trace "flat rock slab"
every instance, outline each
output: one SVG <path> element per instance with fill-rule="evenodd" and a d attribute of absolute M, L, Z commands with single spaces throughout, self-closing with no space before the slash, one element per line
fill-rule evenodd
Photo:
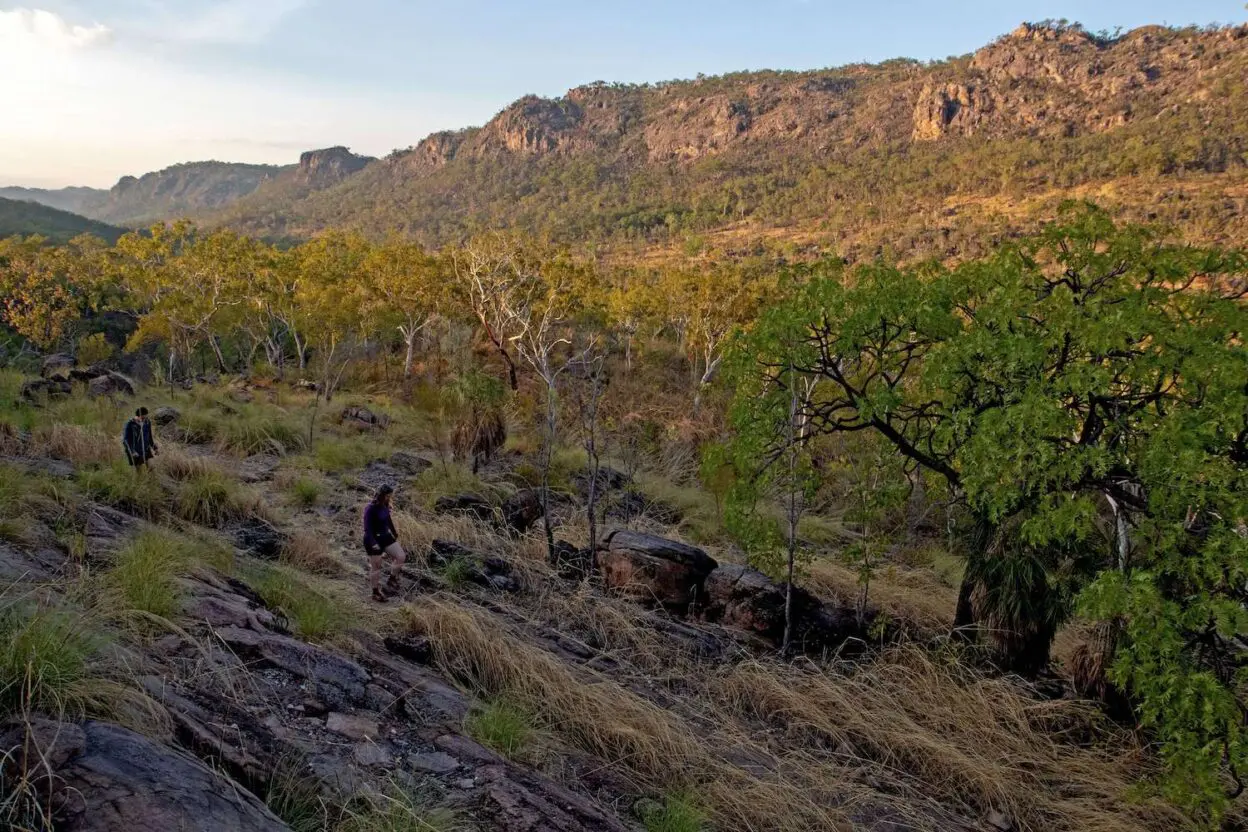
<path fill-rule="evenodd" d="M 250 832 L 281 832 L 289 828 L 270 812 L 261 801 L 238 784 L 224 778 L 189 756 L 162 746 L 126 729 L 108 723 L 88 722 L 82 726 L 84 749 L 56 772 L 63 786 L 56 829 L 66 832 L 218 832 L 222 830 L 246 830 Z"/>
<path fill-rule="evenodd" d="M 353 750 L 353 757 L 358 764 L 368 767 L 386 767 L 392 765 L 394 761 L 393 755 L 385 748 L 375 743 L 369 742 L 364 742 L 355 746 Z"/>
<path fill-rule="evenodd" d="M 375 739 L 380 736 L 380 726 L 377 720 L 334 712 L 327 715 L 326 728 L 331 731 L 358 740 Z"/>
<path fill-rule="evenodd" d="M 409 756 L 408 761 L 412 769 L 423 772 L 438 774 L 447 774 L 456 770 L 460 766 L 460 762 L 454 757 L 444 752 L 415 753 Z"/>
<path fill-rule="evenodd" d="M 314 683 L 316 695 L 330 707 L 358 706 L 366 700 L 368 684 L 371 680 L 370 674 L 357 663 L 325 649 L 284 636 L 235 627 L 221 627 L 215 631 L 218 637 L 243 659 L 258 659 Z"/>

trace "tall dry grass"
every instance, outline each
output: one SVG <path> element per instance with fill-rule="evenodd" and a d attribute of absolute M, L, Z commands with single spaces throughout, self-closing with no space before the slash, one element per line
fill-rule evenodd
<path fill-rule="evenodd" d="M 582 591 L 584 597 L 526 602 L 542 608 L 544 618 L 561 618 L 560 631 L 590 632 L 620 667 L 607 673 L 567 664 L 514 626 L 521 614 L 506 617 L 432 598 L 403 610 L 409 629 L 430 636 L 438 665 L 464 685 L 485 697 L 506 697 L 534 713 L 544 730 L 629 778 L 641 793 L 661 794 L 677 788 L 694 795 L 717 830 L 797 830 L 854 828 L 884 818 L 915 830 L 946 830 L 1000 811 L 1021 831 L 1128 832 L 1185 828 L 1188 819 L 1167 803 L 1140 794 L 1137 787 L 1154 772 L 1154 763 L 1134 738 L 1109 728 L 1090 705 L 1066 701 L 1042 702 L 1012 681 L 986 678 L 959 664 L 954 656 L 897 647 L 862 665 L 831 667 L 752 660 L 732 664 L 698 663 L 637 617 L 642 613 Z"/>

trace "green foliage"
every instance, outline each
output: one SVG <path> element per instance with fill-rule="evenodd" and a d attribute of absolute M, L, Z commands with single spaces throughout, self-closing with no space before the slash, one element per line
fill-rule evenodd
<path fill-rule="evenodd" d="M 88 366 L 102 362 L 112 357 L 115 351 L 113 346 L 109 344 L 104 333 L 94 333 L 79 339 L 75 350 L 75 357 L 79 364 Z"/>
<path fill-rule="evenodd" d="M 89 496 L 125 511 L 150 520 L 158 519 L 167 512 L 171 504 L 169 495 L 160 481 L 150 471 L 141 475 L 124 462 L 119 461 L 109 466 L 80 470 L 77 476 L 78 483 Z"/>
<path fill-rule="evenodd" d="M 295 570 L 284 566 L 263 566 L 248 575 L 249 582 L 266 604 L 284 614 L 301 637 L 313 641 L 322 640 L 339 632 L 347 626 L 350 620 L 349 610 L 345 609 L 342 604 L 315 587 Z"/>
<path fill-rule="evenodd" d="M 465 720 L 465 729 L 469 735 L 482 744 L 493 749 L 506 757 L 514 759 L 520 755 L 532 741 L 534 733 L 533 718 L 527 711 L 504 699 L 495 699 L 474 710 Z"/>
<path fill-rule="evenodd" d="M 92 665 L 104 643 L 96 628 L 79 616 L 70 612 L 24 603 L 5 602 L 0 608 L 0 714 L 7 716 L 32 710 L 55 714 L 81 715 L 87 712 L 95 701 L 91 687 Z"/>
<path fill-rule="evenodd" d="M 310 508 L 318 504 L 322 496 L 323 486 L 318 480 L 306 476 L 297 478 L 290 486 L 290 493 L 297 504 L 306 508 Z"/>
<path fill-rule="evenodd" d="M 430 805 L 430 800 L 393 780 L 386 783 L 380 792 L 360 799 L 345 807 L 343 819 L 336 828 L 338 832 L 469 832 L 473 827 L 453 810 Z"/>
<path fill-rule="evenodd" d="M 1085 614 L 1109 622 L 1119 635 L 1110 675 L 1137 699 L 1140 718 L 1157 738 L 1168 769 L 1164 789 L 1179 802 L 1217 817 L 1227 804 L 1219 784 L 1225 765 L 1240 773 L 1248 762 L 1248 744 L 1241 736 L 1233 639 L 1248 630 L 1244 609 L 1248 544 L 1236 524 L 1247 515 L 1248 355 L 1240 342 L 1246 319 L 1237 287 L 1248 267 L 1244 254 L 1167 244 L 1148 228 L 1117 228 L 1102 211 L 1071 205 L 1061 223 L 994 256 L 951 269 L 863 267 L 848 281 L 814 275 L 796 299 L 767 313 L 736 355 L 741 380 L 737 411 L 752 414 L 787 391 L 785 367 L 820 382 L 807 410 L 816 433 L 875 432 L 910 465 L 922 467 L 963 498 L 975 529 L 967 544 L 967 578 L 982 591 L 981 614 L 1008 661 L 1031 673 L 1044 663 L 1053 631 L 1081 593 Z M 763 431 L 742 430 L 738 444 L 742 460 L 774 458 L 783 447 Z"/>
<path fill-rule="evenodd" d="M 661 805 L 650 806 L 642 812 L 642 821 L 647 832 L 704 832 L 708 828 L 704 815 L 697 807 L 695 801 L 688 795 L 680 793 L 665 796 Z"/>
<path fill-rule="evenodd" d="M 190 561 L 189 554 L 182 539 L 167 531 L 144 531 L 116 553 L 110 568 L 102 578 L 105 591 L 119 615 L 125 616 L 136 613 L 161 619 L 170 619 L 179 609 L 181 590 L 178 579 L 185 571 Z"/>
<path fill-rule="evenodd" d="M 449 561 L 443 570 L 443 576 L 449 586 L 453 588 L 460 588 L 470 583 L 476 568 L 471 559 L 458 557 Z"/>
<path fill-rule="evenodd" d="M 246 491 L 243 486 L 220 470 L 207 468 L 193 474 L 190 478 L 179 484 L 174 500 L 176 511 L 183 519 L 208 526 L 219 526 L 255 514 L 261 507 L 257 496 Z"/>

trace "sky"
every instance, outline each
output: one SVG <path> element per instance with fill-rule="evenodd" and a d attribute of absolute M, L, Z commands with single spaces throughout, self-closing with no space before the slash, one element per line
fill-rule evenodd
<path fill-rule="evenodd" d="M 0 0 L 0 185 L 108 187 L 124 174 L 140 175 L 175 163 L 207 159 L 273 163 L 293 163 L 301 151 L 341 144 L 374 156 L 413 145 L 432 131 L 481 124 L 524 94 L 555 95 L 592 80 L 646 82 L 748 69 L 809 69 L 904 56 L 924 60 L 968 53 L 1026 21 L 1067 18 L 1097 30 L 1148 24 L 1239 23 L 1248 18 L 1243 0 L 659 0 L 239 0 L 25 0 L 25 6 Z"/>

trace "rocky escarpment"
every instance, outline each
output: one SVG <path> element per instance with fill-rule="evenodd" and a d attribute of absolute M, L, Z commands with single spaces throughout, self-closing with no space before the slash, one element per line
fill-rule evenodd
<path fill-rule="evenodd" d="M 291 177 L 294 184 L 312 189 L 328 187 L 358 172 L 376 159 L 372 157 L 353 154 L 348 148 L 340 146 L 330 148 L 305 152 L 301 155 L 299 163 Z"/>
<path fill-rule="evenodd" d="M 243 199 L 228 221 L 241 230 L 302 235 L 345 224 L 379 232 L 401 228 L 437 245 L 483 227 L 514 227 L 582 239 L 588 233 L 661 233 L 692 218 L 699 229 L 749 218 L 782 224 L 805 218 L 827 223 L 857 211 L 868 186 L 892 209 L 913 213 L 912 194 L 926 193 L 935 209 L 944 197 L 969 186 L 958 165 L 974 170 L 1004 165 L 990 142 L 1022 142 L 1039 156 L 1035 169 L 1052 171 L 1036 187 L 1043 191 L 1117 173 L 1242 170 L 1248 162 L 1242 127 L 1248 117 L 1237 104 L 1248 72 L 1248 29 L 1140 29 L 1120 37 L 1101 37 L 1070 26 L 1026 25 L 973 54 L 929 64 L 906 60 L 804 72 L 757 72 L 648 85 L 591 83 L 556 98 L 523 97 L 479 128 L 435 135 L 324 190 L 277 203 Z M 991 164 L 956 159 L 974 150 Z M 1119 167 L 1106 165 L 1105 156 L 1131 157 Z M 1193 130 L 1205 130 L 1198 148 L 1189 140 Z M 1082 142 L 1080 148 L 1063 152 L 1062 141 Z M 1087 153 L 1097 154 L 1092 166 L 1081 161 Z"/>

